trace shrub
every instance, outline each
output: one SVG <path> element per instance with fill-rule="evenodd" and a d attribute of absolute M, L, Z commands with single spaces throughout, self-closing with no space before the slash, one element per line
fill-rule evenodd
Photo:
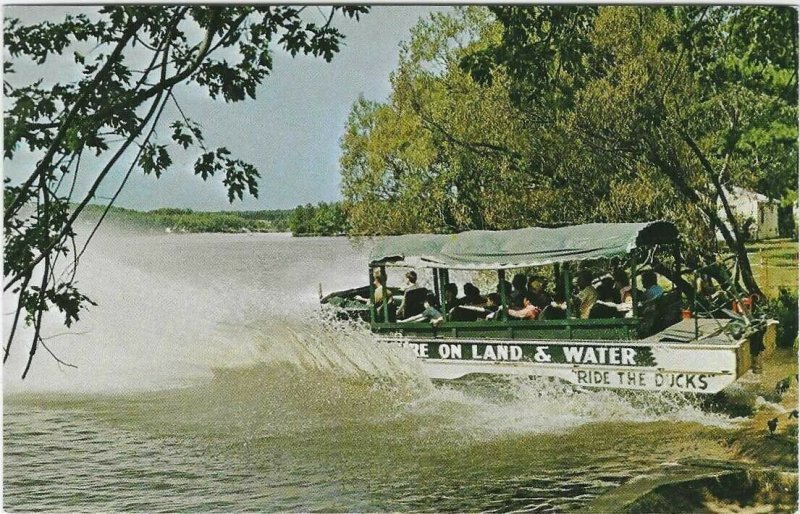
<path fill-rule="evenodd" d="M 777 329 L 777 339 L 776 344 L 780 347 L 792 347 L 798 336 L 798 295 L 791 293 L 788 288 L 781 287 L 777 298 L 769 300 L 765 310 L 767 314 L 775 319 L 779 322 Z"/>

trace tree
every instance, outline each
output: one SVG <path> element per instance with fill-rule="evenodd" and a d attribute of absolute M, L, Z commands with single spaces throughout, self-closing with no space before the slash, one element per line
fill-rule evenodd
<path fill-rule="evenodd" d="M 311 235 L 332 236 L 342 234 L 348 232 L 348 223 L 340 202 L 335 202 L 329 203 L 321 202 L 314 206 L 310 204 L 297 206 L 291 213 L 289 221 L 289 226 L 293 235 Z"/>
<path fill-rule="evenodd" d="M 63 315 L 67 327 L 77 320 L 82 309 L 93 302 L 75 287 L 75 271 L 86 246 L 77 250 L 73 224 L 113 169 L 129 158 L 132 162 L 110 203 L 110 207 L 134 170 L 158 177 L 170 167 L 174 149 L 198 152 L 193 171 L 203 179 L 221 175 L 230 201 L 258 193 L 257 168 L 234 157 L 225 147 L 207 148 L 200 125 L 188 117 L 180 105 L 175 87 L 191 83 L 204 89 L 214 99 L 235 102 L 256 98 L 256 88 L 272 70 L 272 43 L 294 55 L 309 54 L 331 61 L 344 35 L 332 25 L 335 13 L 356 18 L 368 8 L 348 6 L 333 7 L 321 24 L 305 20 L 302 9 L 285 6 L 102 6 L 95 15 L 69 15 L 62 21 L 23 25 L 16 19 L 5 19 L 5 49 L 11 60 L 4 61 L 6 106 L 4 139 L 5 157 L 13 167 L 18 150 L 25 145 L 37 161 L 20 185 L 6 179 L 4 192 L 5 290 L 18 294 L 18 303 L 5 348 L 4 363 L 8 358 L 22 312 L 34 331 L 23 379 L 26 375 L 39 345 L 49 351 L 40 335 L 43 314 L 53 307 Z M 38 64 L 58 58 L 71 60 L 82 68 L 77 80 L 45 86 L 42 79 L 29 84 L 13 84 L 14 61 L 29 60 Z M 74 197 L 76 176 L 90 171 L 89 160 L 98 170 L 86 195 Z M 169 116 L 170 141 L 158 140 L 155 130 Z M 94 49 L 85 56 L 74 49 L 83 42 L 94 44 Z M 72 261 L 64 266 L 59 259 L 69 257 Z"/>
<path fill-rule="evenodd" d="M 470 7 L 433 15 L 413 28 L 411 39 L 401 50 L 400 65 L 392 77 L 393 92 L 386 104 L 360 100 L 354 104 L 342 141 L 343 155 L 341 164 L 346 211 L 355 233 L 445 232 L 472 229 L 507 229 L 533 225 L 549 225 L 595 221 L 637 221 L 661 218 L 677 220 L 686 230 L 700 225 L 691 210 L 684 209 L 669 187 L 656 177 L 636 173 L 610 181 L 604 170 L 614 170 L 619 162 L 588 151 L 564 128 L 569 117 L 554 107 L 555 101 L 517 107 L 513 85 L 504 67 L 494 66 L 490 81 L 476 81 L 464 69 L 463 62 L 501 43 L 502 27 L 486 8 Z M 631 196 L 650 200 L 642 203 L 630 202 Z"/>
<path fill-rule="evenodd" d="M 669 186 L 685 205 L 701 214 L 708 233 L 720 232 L 729 250 L 736 256 L 745 290 L 760 295 L 744 246 L 746 236 L 728 201 L 728 188 L 732 185 L 766 188 L 782 193 L 796 188 L 797 164 L 797 13 L 790 7 L 592 7 L 558 6 L 550 7 L 491 7 L 504 29 L 502 41 L 464 58 L 461 65 L 481 83 L 491 83 L 495 75 L 510 76 L 513 99 L 520 109 L 534 113 L 551 112 L 549 120 L 580 144 L 587 157 L 613 164 L 613 169 L 604 168 L 609 182 L 629 183 L 642 173 Z"/>
<path fill-rule="evenodd" d="M 482 87 L 459 67 L 460 59 L 476 47 L 481 48 L 499 36 L 499 27 L 483 7 L 456 8 L 453 13 L 436 13 L 413 28 L 410 41 L 402 46 L 399 66 L 392 76 L 392 96 L 385 104 L 359 99 L 353 106 L 342 141 L 343 155 L 341 161 L 344 207 L 354 233 L 448 232 L 461 230 L 521 226 L 536 218 L 546 196 L 544 186 L 528 168 L 531 161 L 543 162 L 546 134 L 531 134 L 509 99 L 507 86 L 500 81 Z"/>

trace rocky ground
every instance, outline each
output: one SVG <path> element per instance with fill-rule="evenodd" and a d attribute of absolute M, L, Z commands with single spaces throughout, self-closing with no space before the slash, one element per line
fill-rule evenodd
<path fill-rule="evenodd" d="M 705 512 L 716 513 L 751 513 L 798 512 L 798 367 L 797 356 L 792 349 L 779 349 L 763 360 L 762 373 L 744 375 L 736 385 L 710 402 L 710 408 L 725 410 L 734 415 L 747 418 L 725 441 L 728 451 L 728 460 L 684 459 L 675 466 L 659 468 L 649 475 L 632 481 L 595 500 L 587 509 L 592 512 L 665 513 Z"/>

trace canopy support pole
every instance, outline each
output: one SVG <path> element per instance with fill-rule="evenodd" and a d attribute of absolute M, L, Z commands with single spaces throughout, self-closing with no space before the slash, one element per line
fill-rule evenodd
<path fill-rule="evenodd" d="M 501 303 L 500 312 L 498 318 L 500 320 L 507 319 L 507 303 L 506 280 L 506 276 L 505 269 L 499 269 L 498 272 L 498 281 L 500 292 Z"/>
<path fill-rule="evenodd" d="M 681 264 L 680 244 L 677 240 L 674 245 L 674 262 L 676 282 L 675 280 L 674 283 L 678 290 L 679 296 L 682 296 L 683 292 L 681 276 Z"/>
<path fill-rule="evenodd" d="M 637 273 L 637 257 L 635 249 L 631 254 L 631 278 L 630 282 L 631 284 L 632 306 L 633 317 L 636 318 L 638 317 L 638 296 Z"/>
<path fill-rule="evenodd" d="M 565 300 L 566 304 L 566 315 L 567 319 L 571 318 L 573 313 L 572 304 L 572 286 L 570 272 L 568 265 L 565 264 L 563 267 L 563 273 L 564 295 Z"/>
<path fill-rule="evenodd" d="M 377 314 L 376 312 L 374 300 L 375 296 L 375 291 L 374 282 L 375 278 L 374 273 L 374 268 L 370 266 L 369 269 L 369 278 L 368 282 L 369 286 L 369 303 L 370 319 L 371 323 L 375 323 Z"/>
<path fill-rule="evenodd" d="M 387 277 L 386 270 L 385 266 L 381 266 L 380 269 L 381 280 L 382 290 L 382 303 L 383 317 L 384 323 L 389 323 L 388 312 L 389 314 L 388 305 L 389 299 L 388 295 L 387 282 Z"/>
<path fill-rule="evenodd" d="M 440 287 L 439 274 L 439 268 L 433 268 L 433 291 L 437 298 L 437 299 L 441 305 Z"/>
<path fill-rule="evenodd" d="M 553 264 L 553 283 L 555 287 L 555 293 L 557 294 L 561 293 L 562 294 L 564 293 L 562 283 L 561 285 L 559 279 L 561 275 L 560 263 L 557 262 Z"/>
<path fill-rule="evenodd" d="M 448 311 L 445 290 L 447 285 L 449 281 L 449 275 L 447 269 L 443 268 L 437 268 L 436 270 L 440 275 L 439 281 L 440 293 L 440 299 L 442 311 L 443 320 L 444 322 L 448 321 Z"/>

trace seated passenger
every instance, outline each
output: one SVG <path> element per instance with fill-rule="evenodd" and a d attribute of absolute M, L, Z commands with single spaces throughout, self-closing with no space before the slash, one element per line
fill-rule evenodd
<path fill-rule="evenodd" d="M 454 307 L 448 311 L 448 319 L 452 321 L 475 321 L 485 317 L 487 311 L 481 307 L 477 306 L 459 305 Z"/>
<path fill-rule="evenodd" d="M 664 290 L 657 282 L 657 275 L 653 270 L 649 270 L 642 273 L 642 283 L 645 290 L 643 295 L 642 302 L 647 302 L 652 301 L 660 297 L 664 294 Z"/>
<path fill-rule="evenodd" d="M 433 293 L 428 293 L 425 298 L 424 303 L 424 308 L 423 312 L 400 321 L 401 323 L 410 322 L 430 321 L 432 325 L 437 326 L 443 321 L 443 317 L 441 313 L 438 309 L 438 303 L 436 297 Z"/>
<path fill-rule="evenodd" d="M 427 293 L 427 289 L 423 288 L 417 284 L 417 275 L 415 271 L 411 270 L 405 274 L 407 285 L 404 291 L 403 298 L 397 311 L 399 318 L 405 318 L 417 315 L 424 310 L 424 301 Z"/>
<path fill-rule="evenodd" d="M 448 319 L 454 321 L 474 321 L 485 318 L 488 312 L 485 308 L 485 299 L 481 297 L 479 289 L 470 283 L 466 283 L 463 288 L 465 296 L 456 300 L 455 306 L 448 311 Z"/>
<path fill-rule="evenodd" d="M 531 277 L 528 283 L 528 292 L 532 295 L 534 304 L 541 310 L 548 306 L 552 301 L 552 297 L 544 290 L 546 282 L 546 278 L 536 275 Z"/>
<path fill-rule="evenodd" d="M 611 302 L 615 303 L 621 303 L 621 296 L 615 285 L 614 277 L 610 274 L 606 274 L 599 278 L 599 284 L 596 283 L 595 285 L 599 293 L 601 288 L 604 288 L 607 292 L 607 296 Z"/>
<path fill-rule="evenodd" d="M 576 285 L 579 291 L 575 299 L 578 314 L 581 319 L 588 319 L 592 307 L 598 298 L 598 293 L 596 289 L 592 284 L 592 279 L 589 270 L 584 269 L 580 271 L 576 280 Z"/>
<path fill-rule="evenodd" d="M 486 315 L 486 319 L 495 319 L 500 308 L 500 295 L 496 293 L 489 293 L 486 297 L 486 302 L 483 308 L 487 311 Z"/>
<path fill-rule="evenodd" d="M 527 289 L 527 282 L 525 274 L 518 273 L 513 276 L 512 283 L 513 290 L 510 292 L 509 299 L 509 308 L 516 309 L 522 309 L 523 307 L 524 299 L 528 292 Z"/>
<path fill-rule="evenodd" d="M 458 293 L 458 289 L 456 284 L 452 283 L 447 283 L 444 288 L 444 300 L 447 310 L 455 306 L 459 305 L 459 301 L 457 297 Z"/>
<path fill-rule="evenodd" d="M 513 318 L 535 320 L 538 316 L 540 312 L 540 309 L 534 305 L 532 296 L 529 294 L 523 298 L 523 309 L 513 309 L 509 308 L 508 315 Z"/>
<path fill-rule="evenodd" d="M 464 293 L 464 297 L 459 299 L 459 304 L 462 305 L 479 306 L 483 306 L 486 301 L 480 294 L 480 290 L 475 286 L 471 283 L 467 282 L 463 287 Z"/>
<path fill-rule="evenodd" d="M 370 303 L 375 306 L 376 312 L 376 321 L 384 321 L 383 305 L 385 300 L 387 303 L 387 308 L 389 321 L 394 321 L 396 318 L 396 307 L 393 301 L 391 290 L 384 285 L 385 278 L 378 272 L 373 275 L 373 293 L 371 299 L 367 299 L 357 294 L 354 298 L 365 303 Z"/>
<path fill-rule="evenodd" d="M 613 272 L 614 285 L 619 295 L 620 299 L 619 303 L 632 303 L 632 290 L 627 273 L 622 269 L 618 269 Z"/>
<path fill-rule="evenodd" d="M 505 286 L 506 294 L 509 295 L 512 291 L 512 284 L 507 280 L 501 280 L 503 281 L 499 281 L 496 287 L 496 291 L 499 295 L 501 292 L 501 286 L 503 285 Z"/>
<path fill-rule="evenodd" d="M 567 315 L 567 304 L 562 293 L 556 292 L 553 301 L 541 311 L 538 319 L 548 320 L 561 319 L 566 319 Z"/>
<path fill-rule="evenodd" d="M 613 301 L 613 288 L 609 287 L 605 284 L 603 284 L 598 288 L 598 299 L 590 310 L 589 319 L 606 318 L 617 318 L 622 316 L 617 303 Z"/>

